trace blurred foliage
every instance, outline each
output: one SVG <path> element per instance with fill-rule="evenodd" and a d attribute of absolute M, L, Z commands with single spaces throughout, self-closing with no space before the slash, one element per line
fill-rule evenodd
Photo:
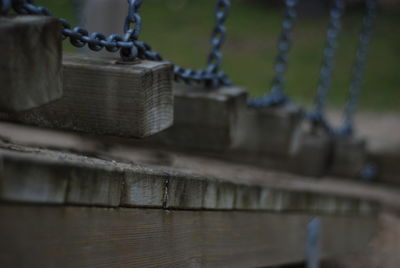
<path fill-rule="evenodd" d="M 280 31 L 281 17 L 281 10 L 252 2 L 233 0 L 233 6 L 230 18 L 227 23 L 228 37 L 224 51 L 225 55 L 223 67 L 237 85 L 245 87 L 255 96 L 259 96 L 269 90 L 269 83 L 273 75 L 273 63 L 276 52 L 276 41 Z M 198 0 L 145 0 L 142 8 L 143 28 L 141 39 L 148 42 L 167 59 L 184 66 L 203 67 L 208 52 L 210 30 L 214 22 L 214 1 Z M 374 38 L 371 44 L 371 51 L 366 72 L 361 103 L 361 108 L 380 110 L 400 109 L 400 36 L 399 31 L 400 15 L 399 11 L 380 11 L 375 30 Z M 290 64 L 287 76 L 287 89 L 294 100 L 304 105 L 310 105 L 313 101 L 317 84 L 328 16 L 315 15 L 311 14 L 300 19 L 295 29 L 293 49 L 290 54 Z M 345 101 L 360 28 L 362 20 L 362 10 L 352 10 L 345 15 L 343 30 L 341 34 L 329 102 L 336 107 L 341 107 Z M 66 18 L 72 22 L 76 21 L 74 15 L 71 0 L 42 0 L 37 2 L 50 8 L 55 15 Z M 66 49 L 71 50 L 71 46 L 67 44 Z"/>

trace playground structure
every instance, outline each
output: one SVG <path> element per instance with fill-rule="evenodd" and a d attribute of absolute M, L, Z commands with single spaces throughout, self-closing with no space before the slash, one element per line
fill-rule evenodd
<path fill-rule="evenodd" d="M 377 214 L 381 208 L 376 196 L 382 196 L 378 189 L 342 178 L 371 179 L 376 171 L 366 163 L 366 142 L 354 134 L 354 117 L 376 11 L 376 0 L 366 0 L 366 10 L 360 36 L 343 124 L 338 127 L 333 127 L 326 117 L 326 101 L 345 1 L 335 0 L 331 11 L 326 43 L 314 110 L 307 111 L 291 101 L 285 90 L 285 76 L 292 39 L 291 32 L 295 25 L 297 0 L 286 0 L 283 21 L 271 90 L 263 98 L 250 99 L 245 90 L 233 85 L 227 74 L 222 71 L 222 46 L 226 38 L 225 24 L 231 4 L 229 0 L 217 0 L 216 25 L 212 31 L 211 48 L 206 67 L 198 70 L 177 66 L 165 60 L 146 43 L 139 40 L 142 22 L 139 11 L 143 1 L 128 0 L 128 13 L 124 25 L 124 35 L 113 34 L 107 37 L 99 32 L 90 33 L 81 27 L 72 28 L 65 20 L 53 18 L 46 8 L 37 6 L 31 1 L 1 0 L 0 35 L 13 38 L 2 39 L 0 45 L 1 53 L 8 56 L 1 64 L 2 73 L 0 79 L 5 94 L 0 99 L 0 118 L 4 121 L 50 129 L 71 131 L 81 134 L 66 134 L 21 126 L 21 130 L 33 135 L 36 131 L 48 137 L 47 141 L 34 142 L 28 135 L 21 144 L 5 140 L 1 143 L 2 169 L 0 180 L 1 215 L 5 220 L 0 225 L 1 234 L 8 237 L 0 247 L 6 252 L 0 262 L 13 266 L 32 264 L 42 268 L 58 262 L 67 266 L 91 265 L 176 266 L 270 266 L 306 261 L 310 267 L 318 267 L 318 260 L 362 249 L 375 231 Z M 90 55 L 63 55 L 61 48 L 62 35 L 75 46 L 121 54 L 119 59 L 100 58 Z M 63 253 L 53 254 L 51 243 L 58 244 Z M 111 141 L 103 135 L 122 137 Z M 23 252 L 27 252 L 23 261 L 17 258 Z M 43 245 L 39 253 L 34 244 Z M 387 200 L 399 202 L 394 195 Z M 27 219 L 32 228 L 23 225 Z M 98 148 L 99 143 L 111 148 Z M 20 16 L 9 15 L 12 10 Z M 327 176 L 333 179 L 316 180 Z"/>

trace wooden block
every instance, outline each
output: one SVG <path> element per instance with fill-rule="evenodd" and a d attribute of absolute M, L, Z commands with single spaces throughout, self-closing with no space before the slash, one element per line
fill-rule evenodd
<path fill-rule="evenodd" d="M 303 131 L 300 136 L 299 139 L 298 147 L 291 160 L 292 164 L 292 170 L 297 173 L 303 175 L 308 176 L 319 177 L 324 175 L 327 171 L 331 155 L 332 142 L 331 137 L 327 134 L 323 132 L 315 132 Z"/>
<path fill-rule="evenodd" d="M 280 107 L 253 108 L 249 108 L 242 119 L 242 127 L 246 129 L 245 135 L 242 138 L 239 146 L 241 150 L 275 156 L 282 156 L 286 157 L 292 154 L 296 139 L 301 128 L 301 124 L 303 120 L 303 110 L 296 105 L 290 103 Z"/>
<path fill-rule="evenodd" d="M 122 187 L 123 177 L 122 173 L 114 170 L 98 169 L 91 167 L 75 167 L 70 170 L 70 179 L 67 196 L 66 200 L 67 204 L 82 205 L 110 206 L 115 207 L 120 205 Z"/>
<path fill-rule="evenodd" d="M 8 201 L 41 203 L 52 204 L 61 204 L 65 202 L 67 188 L 69 177 L 68 169 L 71 168 L 56 161 L 49 161 L 40 159 L 34 159 L 17 155 L 2 154 L 1 159 L 0 182 L 0 199 Z"/>
<path fill-rule="evenodd" d="M 365 139 L 354 137 L 338 137 L 334 139 L 333 154 L 332 160 L 331 173 L 338 176 L 356 178 L 360 176 L 362 169 L 366 163 L 366 143 Z"/>
<path fill-rule="evenodd" d="M 135 171 L 127 170 L 125 173 L 125 182 L 122 195 L 121 206 L 132 207 L 157 207 L 161 208 L 164 204 L 164 197 L 167 184 L 167 181 L 169 177 L 167 173 L 144 171 Z"/>
<path fill-rule="evenodd" d="M 161 133 L 155 137 L 154 142 L 176 147 L 197 149 L 202 150 L 222 150 L 232 147 L 236 143 L 239 132 L 243 131 L 239 125 L 239 114 L 246 106 L 246 99 L 247 95 L 245 91 L 239 88 L 228 87 L 224 87 L 212 90 L 201 87 L 183 85 L 179 83 L 174 83 L 175 111 L 174 125 L 166 131 Z"/>
<path fill-rule="evenodd" d="M 0 51 L 1 55 L 0 66 L 0 83 L 1 87 L 0 102 L 0 111 L 22 111 L 37 107 L 50 102 L 62 96 L 62 69 L 61 65 L 62 51 L 61 24 L 57 19 L 48 17 L 38 16 L 22 16 L 4 17 L 0 17 Z"/>
<path fill-rule="evenodd" d="M 181 211 L 154 209 L 115 209 L 49 206 L 36 206 L 0 204 L 0 267 L 184 267 L 267 267 L 304 261 L 307 235 L 307 224 L 317 215 L 321 220 L 321 257 L 330 258 L 363 250 L 377 230 L 377 217 L 332 216 L 297 213 L 274 213 L 250 211 Z"/>
<path fill-rule="evenodd" d="M 64 57 L 63 66 L 63 74 L 64 96 L 59 100 L 39 108 L 20 113 L 3 115 L 4 119 L 30 124 L 43 127 L 86 132 L 96 134 L 139 138 L 149 136 L 167 128 L 173 123 L 172 71 L 172 64 L 165 62 L 142 61 L 131 64 L 118 64 L 115 60 L 87 57 L 80 55 L 70 55 Z"/>

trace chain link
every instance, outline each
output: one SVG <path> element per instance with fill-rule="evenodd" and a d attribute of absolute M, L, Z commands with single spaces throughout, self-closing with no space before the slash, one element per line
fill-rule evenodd
<path fill-rule="evenodd" d="M 150 45 L 138 39 L 141 30 L 142 20 L 139 11 L 142 4 L 143 0 L 128 0 L 129 6 L 128 14 L 125 20 L 124 29 L 124 36 L 113 34 L 107 37 L 103 34 L 98 32 L 89 33 L 86 29 L 79 27 L 72 28 L 70 24 L 64 19 L 59 19 L 63 26 L 63 35 L 64 39 L 68 38 L 73 46 L 80 48 L 87 45 L 92 51 L 99 51 L 105 48 L 109 52 L 119 52 L 123 60 L 130 61 L 135 58 L 145 59 L 155 61 L 159 61 L 163 60 L 160 54 L 151 50 Z M 229 0 L 218 0 L 216 14 L 217 24 L 212 33 L 212 50 L 209 57 L 207 69 L 194 70 L 185 68 L 178 66 L 174 67 L 175 79 L 178 81 L 183 81 L 188 84 L 193 82 L 198 83 L 203 83 L 208 86 L 215 87 L 230 85 L 232 84 L 225 73 L 219 71 L 223 55 L 219 52 L 227 34 L 224 25 L 227 18 L 231 4 Z M 53 16 L 48 9 L 44 7 L 36 6 L 33 0 L 0 0 L 2 12 L 8 12 L 10 1 L 15 11 L 20 14 L 32 14 L 49 16 Z"/>
<path fill-rule="evenodd" d="M 177 76 L 177 80 L 182 80 L 188 83 L 195 82 L 197 83 L 204 82 L 206 86 L 213 87 L 228 86 L 232 84 L 226 73 L 220 71 L 223 56 L 221 52 L 222 45 L 223 45 L 226 38 L 226 32 L 225 23 L 228 17 L 231 6 L 230 0 L 217 0 L 215 14 L 216 20 L 216 24 L 212 31 L 211 38 L 211 51 L 208 57 L 207 65 L 207 69 L 201 70 L 186 69 L 180 66 L 175 66 L 175 73 Z"/>
<path fill-rule="evenodd" d="M 345 9 L 345 5 L 343 0 L 334 0 L 334 5 L 330 12 L 330 20 L 327 32 L 327 38 L 324 50 L 323 56 L 323 60 L 320 72 L 320 78 L 317 91 L 316 103 L 314 111 L 309 113 L 309 117 L 315 126 L 320 126 L 329 131 L 330 131 L 329 125 L 325 117 L 325 112 L 327 97 L 330 87 L 331 77 L 334 66 L 334 58 L 336 53 L 337 47 L 337 43 L 338 35 L 341 29 L 342 25 L 341 20 Z"/>
<path fill-rule="evenodd" d="M 276 58 L 274 68 L 275 72 L 275 76 L 272 81 L 272 87 L 271 92 L 262 98 L 252 99 L 249 101 L 249 105 L 255 107 L 265 107 L 283 104 L 287 102 L 288 98 L 284 90 L 284 85 L 285 81 L 284 77 L 287 70 L 288 62 L 288 54 L 292 45 L 292 33 L 297 16 L 297 9 L 298 0 L 285 0 L 285 4 L 284 19 L 282 25 L 282 31 L 279 38 L 278 43 L 278 54 Z"/>
<path fill-rule="evenodd" d="M 336 132 L 337 135 L 352 135 L 354 131 L 354 115 L 357 108 L 357 104 L 361 90 L 362 82 L 363 75 L 365 71 L 366 62 L 368 54 L 369 45 L 373 31 L 373 27 L 376 16 L 377 10 L 377 0 L 366 0 L 366 14 L 364 18 L 362 28 L 359 37 L 359 41 L 357 50 L 356 55 L 356 59 L 354 64 L 352 78 L 349 90 L 349 95 L 346 106 L 344 114 L 344 119 L 343 126 L 339 128 Z"/>

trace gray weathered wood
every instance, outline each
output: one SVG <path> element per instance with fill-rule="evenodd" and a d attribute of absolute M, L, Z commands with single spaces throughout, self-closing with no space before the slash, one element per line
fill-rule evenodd
<path fill-rule="evenodd" d="M 239 115 L 246 106 L 246 92 L 240 88 L 226 87 L 215 89 L 209 89 L 198 86 L 189 86 L 179 83 L 174 83 L 175 108 L 174 112 L 175 116 L 174 121 L 174 125 L 169 129 L 154 137 L 154 142 L 175 147 L 205 150 L 222 150 L 234 146 L 238 138 L 239 132 L 243 130 L 239 124 Z"/>
<path fill-rule="evenodd" d="M 291 155 L 296 142 L 296 139 L 301 128 L 301 124 L 303 120 L 303 111 L 297 106 L 291 103 L 280 107 L 250 108 L 242 115 L 242 127 L 247 130 L 241 140 L 239 148 L 244 151 L 250 151 L 254 153 L 260 153 L 265 155 L 280 156 L 287 157 Z"/>
<path fill-rule="evenodd" d="M 248 210 L 255 210 L 259 209 L 260 205 L 260 201 L 261 187 L 253 186 L 241 185 L 237 185 L 236 188 L 235 204 L 235 208 L 241 210 L 243 209 Z"/>
<path fill-rule="evenodd" d="M 366 143 L 365 139 L 360 138 L 356 137 L 338 137 L 334 139 L 333 153 L 331 171 L 332 174 L 339 176 L 355 178 L 360 176 L 363 167 L 365 166 L 366 162 L 367 153 L 366 152 Z"/>
<path fill-rule="evenodd" d="M 203 208 L 204 199 L 207 187 L 207 181 L 200 178 L 193 178 L 176 175 L 170 177 L 168 182 L 167 189 L 166 206 L 167 208 L 188 209 L 199 209 Z"/>
<path fill-rule="evenodd" d="M 149 136 L 167 128 L 173 123 L 172 71 L 172 64 L 165 62 L 140 61 L 132 64 L 118 64 L 115 60 L 87 57 L 80 55 L 70 55 L 64 57 L 63 66 L 63 75 L 64 95 L 61 99 L 37 109 L 15 114 L 3 114 L 3 119 L 15 121 L 44 127 L 86 132 L 90 133 L 139 138 Z"/>
<path fill-rule="evenodd" d="M 55 203 L 65 203 L 66 193 L 69 177 L 69 173 L 68 171 L 70 167 L 59 161 L 44 161 L 30 157 L 24 157 L 20 155 L 15 156 L 11 155 L 6 156 L 2 155 L 0 158 L 1 162 L 0 177 L 0 199 L 8 201 L 28 202 L 54 204 Z"/>
<path fill-rule="evenodd" d="M 70 175 L 67 195 L 66 200 L 66 204 L 83 205 L 112 206 L 116 207 L 120 205 L 121 196 L 123 179 L 123 174 L 114 170 L 98 169 L 91 167 L 75 167 L 70 169 Z"/>
<path fill-rule="evenodd" d="M 306 227 L 315 214 L 277 213 L 234 211 L 171 211 L 156 209 L 118 209 L 33 206 L 17 206 L 1 204 L 0 209 L 0 266 L 5 267 L 168 267 L 264 267 L 285 264 L 304 260 L 307 234 Z M 376 230 L 376 219 L 368 217 L 325 216 L 321 215 L 321 254 L 323 258 L 332 257 L 342 254 L 357 252 L 365 247 Z"/>
<path fill-rule="evenodd" d="M 332 145 L 332 141 L 330 136 L 324 132 L 317 132 L 303 131 L 299 136 L 298 147 L 295 153 L 292 158 L 292 167 L 294 172 L 304 175 L 308 176 L 319 177 L 325 175 L 328 169 L 331 153 Z"/>
<path fill-rule="evenodd" d="M 135 171 L 127 170 L 125 173 L 125 180 L 124 187 L 122 195 L 121 205 L 127 207 L 163 207 L 164 203 L 165 194 L 166 186 L 168 179 L 169 175 L 166 173 L 146 171 Z"/>
<path fill-rule="evenodd" d="M 62 71 L 61 60 L 62 56 L 61 47 L 61 24 L 57 19 L 53 18 L 38 16 L 20 16 L 6 17 L 2 16 L 0 19 L 0 80 L 1 89 L 0 100 L 0 111 L 22 111 L 37 107 L 50 102 L 62 96 Z"/>
<path fill-rule="evenodd" d="M 4 166 L 0 169 L 1 179 L 1 192 L 0 199 L 11 201 L 58 203 L 86 206 L 129 207 L 153 207 L 169 209 L 214 210 L 260 210 L 280 212 L 287 211 L 295 211 L 311 213 L 350 215 L 366 214 L 371 215 L 380 210 L 373 198 L 360 196 L 354 185 L 349 188 L 345 185 L 336 189 L 336 185 L 347 183 L 339 180 L 335 185 L 309 180 L 299 177 L 261 170 L 251 167 L 242 166 L 235 170 L 239 164 L 229 164 L 225 167 L 221 166 L 224 174 L 209 175 L 207 168 L 216 169 L 207 161 L 204 167 L 200 162 L 201 173 L 163 167 L 147 167 L 67 153 L 48 150 L 33 149 L 15 146 L 0 151 Z M 190 166 L 194 166 L 194 162 L 186 162 Z M 196 163 L 206 160 L 194 159 Z M 31 192 L 35 193 L 34 197 L 30 197 Z M 392 203 L 398 202 L 396 198 Z"/>

